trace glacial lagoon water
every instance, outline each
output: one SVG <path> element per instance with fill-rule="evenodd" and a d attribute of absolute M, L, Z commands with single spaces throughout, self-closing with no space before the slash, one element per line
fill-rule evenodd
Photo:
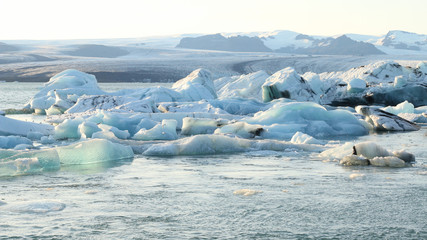
<path fill-rule="evenodd" d="M 411 166 L 403 168 L 367 167 L 343 167 L 336 162 L 320 158 L 317 153 L 288 151 L 284 152 L 262 151 L 222 155 L 171 157 L 149 157 L 137 155 L 132 160 L 86 165 L 62 167 L 59 171 L 30 175 L 0 178 L 0 239 L 18 239 L 22 238 L 39 239 L 427 239 L 427 129 L 424 125 L 420 131 L 401 133 L 373 134 L 355 138 L 342 138 L 330 143 L 337 145 L 349 141 L 354 142 L 373 141 L 389 150 L 404 149 L 416 155 L 416 162 Z M 38 89 L 42 83 L 0 83 L 0 109 L 21 107 Z M 121 84 L 99 85 L 106 90 L 135 87 L 135 85 Z M 239 189 L 250 189 L 255 191 L 247 196 L 232 194 Z"/>

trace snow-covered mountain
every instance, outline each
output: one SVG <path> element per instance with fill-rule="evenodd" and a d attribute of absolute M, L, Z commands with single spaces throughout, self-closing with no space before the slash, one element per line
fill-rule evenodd
<path fill-rule="evenodd" d="M 396 49 L 400 49 L 418 51 L 427 51 L 427 35 L 408 32 L 403 31 L 399 31 L 390 31 L 382 38 L 377 41 L 376 45 L 384 46 Z"/>

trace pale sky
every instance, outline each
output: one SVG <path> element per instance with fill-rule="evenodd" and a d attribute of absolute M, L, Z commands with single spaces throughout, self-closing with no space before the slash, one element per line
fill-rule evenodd
<path fill-rule="evenodd" d="M 257 31 L 290 30 L 306 34 L 317 35 L 332 35 L 348 33 L 354 33 L 376 35 L 386 34 L 390 30 L 403 30 L 427 35 L 426 15 L 427 7 L 427 0 L 274 0 L 93 0 L 0 0 L 0 40 L 25 39 L 79 39 L 102 38 L 125 38 L 190 33 L 246 32 Z"/>

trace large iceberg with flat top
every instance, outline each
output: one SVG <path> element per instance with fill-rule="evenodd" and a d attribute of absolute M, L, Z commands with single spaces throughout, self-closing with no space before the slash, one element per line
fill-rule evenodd
<path fill-rule="evenodd" d="M 256 113 L 253 117 L 244 119 L 247 123 L 263 125 L 265 129 L 261 135 L 261 136 L 269 138 L 288 138 L 294 135 L 297 131 L 316 137 L 320 137 L 350 135 L 355 136 L 368 134 L 367 126 L 357 118 L 349 111 L 337 109 L 328 111 L 322 106 L 316 103 L 310 102 L 276 102 L 270 109 Z"/>
<path fill-rule="evenodd" d="M 9 118 L 4 116 L 0 116 L 0 135 L 6 135 L 6 136 L 10 135 L 27 136 L 29 133 L 34 132 L 40 133 L 44 135 L 49 135 L 53 133 L 54 129 L 52 125 L 37 123 L 22 121 L 14 119 Z"/>

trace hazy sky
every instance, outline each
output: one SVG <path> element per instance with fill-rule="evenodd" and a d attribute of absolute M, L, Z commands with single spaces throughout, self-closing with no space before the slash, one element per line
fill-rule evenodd
<path fill-rule="evenodd" d="M 377 35 L 385 34 L 389 30 L 403 30 L 426 34 L 427 30 L 425 16 L 427 8 L 427 0 L 306 0 L 0 0 L 0 40 L 21 39 L 71 39 L 94 38 L 115 38 L 138 37 L 187 33 L 249 32 L 256 31 L 290 30 L 312 35 L 333 35 L 347 33 L 355 33 Z"/>

